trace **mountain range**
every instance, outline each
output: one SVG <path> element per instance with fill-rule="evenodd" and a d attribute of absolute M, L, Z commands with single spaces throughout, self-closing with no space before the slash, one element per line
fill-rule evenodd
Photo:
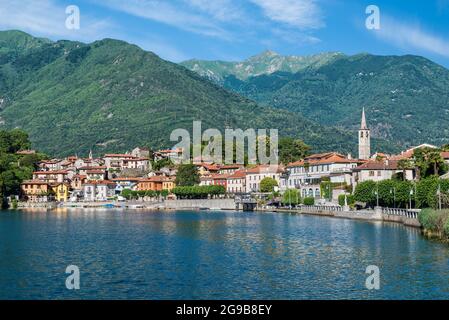
<path fill-rule="evenodd" d="M 375 137 L 386 140 L 403 148 L 424 143 L 440 145 L 449 143 L 449 70 L 423 57 L 410 55 L 400 56 L 379 56 L 368 54 L 349 56 L 339 53 L 330 53 L 304 57 L 284 56 L 268 51 L 242 62 L 234 62 L 186 61 L 183 65 L 229 90 L 253 100 L 262 105 L 292 112 L 325 126 L 334 126 L 349 132 L 356 132 L 360 124 L 361 108 L 365 107 L 369 124 Z"/>
<path fill-rule="evenodd" d="M 259 104 L 237 93 L 237 86 L 231 90 L 222 87 L 230 81 L 228 77 L 219 85 L 180 65 L 163 60 L 153 53 L 145 51 L 136 46 L 118 40 L 106 39 L 88 44 L 72 41 L 53 41 L 34 37 L 19 31 L 2 31 L 0 35 L 0 129 L 21 128 L 28 132 L 34 147 L 55 156 L 76 154 L 85 156 L 90 149 L 97 155 L 109 152 L 123 152 L 136 146 L 167 147 L 173 146 L 176 142 L 170 142 L 170 133 L 177 128 L 191 129 L 193 120 L 201 120 L 204 128 L 233 128 L 280 129 L 280 136 L 291 136 L 300 138 L 313 147 L 313 151 L 337 150 L 343 152 L 356 152 L 357 136 L 347 130 L 329 126 L 324 126 L 303 116 L 294 109 L 288 111 L 270 103 Z M 328 65 L 311 58 L 308 63 L 300 63 L 290 72 L 305 68 L 305 64 L 311 66 Z M 378 148 L 398 148 L 383 140 L 376 140 Z M 232 74 L 239 86 L 258 77 L 239 78 Z"/>

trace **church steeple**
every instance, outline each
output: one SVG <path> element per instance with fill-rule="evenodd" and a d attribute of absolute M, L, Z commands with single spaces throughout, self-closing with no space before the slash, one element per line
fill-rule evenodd
<path fill-rule="evenodd" d="M 365 130 L 369 128 L 367 128 L 366 119 L 365 112 L 365 108 L 363 108 L 362 115 L 361 125 L 360 129 Z"/>
<path fill-rule="evenodd" d="M 359 130 L 359 159 L 361 159 L 365 160 L 369 159 L 371 155 L 370 144 L 370 130 L 367 125 L 365 111 L 364 107 L 362 113 L 361 126 Z"/>

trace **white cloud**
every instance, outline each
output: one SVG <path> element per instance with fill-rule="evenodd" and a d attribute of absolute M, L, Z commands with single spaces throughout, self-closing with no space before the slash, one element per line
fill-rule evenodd
<path fill-rule="evenodd" d="M 259 6 L 268 18 L 274 21 L 283 23 L 293 27 L 296 27 L 302 29 L 315 29 L 323 27 L 324 23 L 320 7 L 317 4 L 315 0 L 249 0 L 253 3 Z"/>
<path fill-rule="evenodd" d="M 443 56 L 449 57 L 449 39 L 444 39 L 426 32 L 418 25 L 409 24 L 395 21 L 388 17 L 382 17 L 380 30 L 375 31 L 378 37 L 400 47 L 407 48 L 411 48 L 423 50 Z"/>
<path fill-rule="evenodd" d="M 184 30 L 208 36 L 219 37 L 225 39 L 229 38 L 230 36 L 228 32 L 216 24 L 209 18 L 199 14 L 192 13 L 181 9 L 179 2 L 177 7 L 165 1 L 153 0 L 130 0 L 126 1 L 118 0 L 105 0 L 98 4 L 107 6 L 110 8 L 143 18 L 166 24 Z"/>
<path fill-rule="evenodd" d="M 7 29 L 17 29 L 35 34 L 40 36 L 53 37 L 90 41 L 98 39 L 105 35 L 112 26 L 110 22 L 106 20 L 97 20 L 83 14 L 81 9 L 81 28 L 78 30 L 70 30 L 66 28 L 65 23 L 67 16 L 65 12 L 66 7 L 58 5 L 53 0 L 42 0 L 38 1 L 30 0 L 13 1 L 7 0 L 0 0 L 0 28 L 4 30 Z"/>
<path fill-rule="evenodd" d="M 244 12 L 243 8 L 234 1 L 230 0 L 185 0 L 183 1 L 193 8 L 197 9 L 209 15 L 215 19 L 219 21 L 225 22 L 230 21 L 240 21 L 248 18 Z"/>

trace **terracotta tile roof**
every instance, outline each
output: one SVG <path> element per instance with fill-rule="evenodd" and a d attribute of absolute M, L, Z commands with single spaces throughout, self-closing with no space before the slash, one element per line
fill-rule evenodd
<path fill-rule="evenodd" d="M 234 164 L 230 164 L 228 165 L 220 165 L 219 168 L 220 170 L 225 169 L 223 170 L 230 169 L 239 169 L 243 167 L 243 165 Z"/>
<path fill-rule="evenodd" d="M 258 165 L 260 166 L 255 166 L 257 167 L 247 169 L 246 172 L 248 174 L 254 174 L 273 173 L 279 173 L 283 172 L 283 168 L 281 166 L 277 165 Z"/>
<path fill-rule="evenodd" d="M 27 185 L 31 184 L 32 185 L 47 185 L 48 183 L 44 181 L 40 180 L 26 180 L 22 182 L 22 185 Z"/>
<path fill-rule="evenodd" d="M 175 178 L 174 177 L 158 176 L 153 176 L 153 177 L 141 179 L 140 180 L 139 182 L 174 182 L 175 180 Z"/>
<path fill-rule="evenodd" d="M 35 175 L 44 175 L 61 174 L 68 174 L 68 171 L 66 170 L 55 170 L 53 171 L 37 171 L 32 173 Z"/>
<path fill-rule="evenodd" d="M 371 170 L 399 170 L 398 167 L 398 160 L 392 160 L 376 161 L 372 160 L 365 163 L 353 169 L 354 171 Z"/>
<path fill-rule="evenodd" d="M 230 179 L 238 179 L 245 178 L 246 176 L 246 170 L 239 170 L 235 172 L 233 172 L 235 173 L 231 175 L 227 178 Z"/>
<path fill-rule="evenodd" d="M 78 168 L 78 170 L 105 170 L 108 168 L 105 166 L 85 166 Z"/>
<path fill-rule="evenodd" d="M 225 180 L 229 178 L 230 176 L 230 174 L 215 174 L 211 176 L 213 180 Z"/>
<path fill-rule="evenodd" d="M 87 169 L 86 174 L 104 174 L 106 173 L 105 170 L 97 170 L 93 169 L 95 170 L 88 170 Z"/>
<path fill-rule="evenodd" d="M 323 164 L 342 163 L 358 163 L 362 161 L 355 159 L 349 159 L 342 155 L 335 152 L 330 153 L 315 154 L 310 156 L 309 156 L 302 160 L 297 161 L 289 164 L 288 167 L 293 167 L 304 166 L 306 162 L 307 163 L 311 165 Z"/>
<path fill-rule="evenodd" d="M 88 181 L 83 184 L 85 185 L 115 185 L 115 182 L 107 180 L 98 180 L 96 181 Z"/>
<path fill-rule="evenodd" d="M 449 159 L 449 152 L 445 151 L 443 152 L 441 152 L 441 157 L 442 155 L 443 159 Z"/>
<path fill-rule="evenodd" d="M 142 180 L 142 178 L 136 177 L 121 177 L 119 178 L 114 178 L 110 180 L 113 181 L 132 181 L 137 182 Z"/>
<path fill-rule="evenodd" d="M 130 154 L 105 154 L 104 158 L 134 158 L 136 157 Z"/>

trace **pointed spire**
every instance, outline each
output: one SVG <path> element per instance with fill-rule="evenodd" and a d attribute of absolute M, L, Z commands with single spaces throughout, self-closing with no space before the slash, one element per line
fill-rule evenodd
<path fill-rule="evenodd" d="M 364 107 L 362 113 L 361 128 L 363 130 L 368 129 L 367 126 L 365 113 L 365 109 Z"/>

